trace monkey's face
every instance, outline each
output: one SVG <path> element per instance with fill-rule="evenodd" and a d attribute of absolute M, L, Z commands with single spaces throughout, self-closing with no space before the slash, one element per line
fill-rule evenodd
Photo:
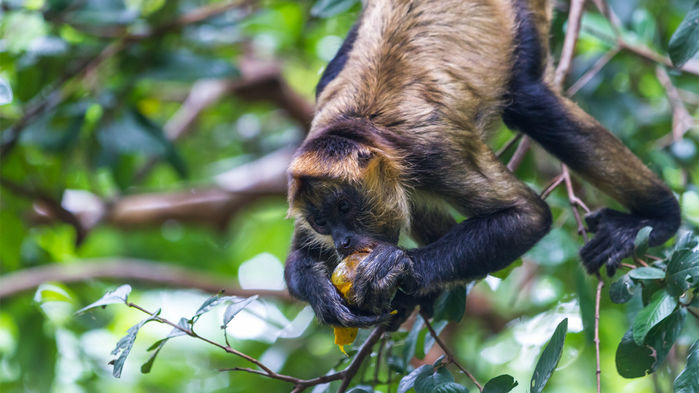
<path fill-rule="evenodd" d="M 360 184 L 355 185 L 324 180 L 317 180 L 305 179 L 298 196 L 296 214 L 298 223 L 314 233 L 317 240 L 335 248 L 341 258 L 354 252 L 374 248 L 378 242 L 397 243 L 402 225 L 402 218 L 400 212 L 387 212 L 366 192 Z"/>

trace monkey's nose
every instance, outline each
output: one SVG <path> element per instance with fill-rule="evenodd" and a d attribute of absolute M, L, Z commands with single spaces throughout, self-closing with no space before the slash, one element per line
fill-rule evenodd
<path fill-rule="evenodd" d="M 351 239 L 349 236 L 342 238 L 335 242 L 335 247 L 336 245 L 337 250 L 345 254 L 349 252 L 351 248 Z"/>

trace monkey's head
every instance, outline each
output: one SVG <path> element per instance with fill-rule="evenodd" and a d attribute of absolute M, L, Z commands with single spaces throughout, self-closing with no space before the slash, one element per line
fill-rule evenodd
<path fill-rule="evenodd" d="M 312 241 L 334 248 L 343 257 L 359 250 L 370 249 L 379 242 L 397 243 L 401 229 L 407 227 L 409 219 L 408 197 L 401 181 L 403 171 L 395 154 L 386 143 L 370 138 L 369 122 L 354 120 L 337 123 L 306 140 L 296 154 L 289 168 L 289 216 L 294 217 L 298 226 L 310 235 Z"/>

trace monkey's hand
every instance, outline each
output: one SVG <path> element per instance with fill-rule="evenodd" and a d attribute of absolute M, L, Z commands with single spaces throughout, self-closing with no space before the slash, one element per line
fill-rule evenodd
<path fill-rule="evenodd" d="M 387 313 L 378 313 L 375 315 L 364 315 L 359 313 L 354 309 L 349 307 L 338 291 L 334 287 L 328 279 L 327 285 L 323 285 L 323 292 L 317 296 L 312 297 L 309 301 L 318 319 L 322 322 L 326 324 L 348 327 L 366 327 L 382 323 L 390 319 L 391 315 Z"/>
<path fill-rule="evenodd" d="M 390 318 L 390 314 L 374 315 L 365 315 L 346 303 L 342 296 L 331 282 L 325 263 L 321 262 L 322 255 L 314 254 L 305 249 L 295 249 L 289 255 L 285 269 L 285 277 L 289 292 L 295 297 L 308 302 L 312 307 L 318 319 L 322 322 L 328 324 L 349 327 L 365 327 L 382 323 Z"/>
<path fill-rule="evenodd" d="M 377 314 L 385 313 L 392 311 L 391 304 L 396 292 L 399 288 L 408 293 L 414 292 L 415 283 L 411 260 L 405 251 L 392 244 L 381 243 L 363 260 L 357 266 L 352 288 L 349 293 L 352 303 L 362 310 Z"/>
<path fill-rule="evenodd" d="M 610 277 L 614 275 L 622 259 L 632 255 L 636 236 L 640 228 L 651 225 L 654 229 L 650 240 L 651 244 L 655 243 L 662 230 L 662 222 L 616 211 L 612 209 L 604 208 L 588 214 L 585 218 L 589 231 L 595 233 L 594 238 L 584 245 L 580 251 L 583 264 L 589 274 L 596 273 L 602 266 L 606 266 L 607 273 Z"/>

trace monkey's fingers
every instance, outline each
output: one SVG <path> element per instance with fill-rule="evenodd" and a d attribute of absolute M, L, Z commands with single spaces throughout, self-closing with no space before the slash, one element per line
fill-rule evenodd
<path fill-rule="evenodd" d="M 355 309 L 351 309 L 334 289 L 333 292 L 326 294 L 325 298 L 318 304 L 314 305 L 314 310 L 319 319 L 326 324 L 343 326 L 344 327 L 366 327 L 381 324 L 390 318 L 390 313 L 382 313 L 374 315 L 362 313 Z"/>

